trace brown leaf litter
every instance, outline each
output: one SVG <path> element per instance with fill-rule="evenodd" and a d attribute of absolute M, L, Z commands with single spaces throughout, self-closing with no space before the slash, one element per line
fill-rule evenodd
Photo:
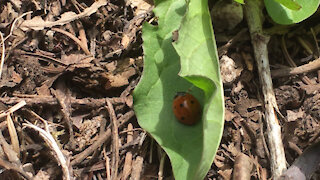
<path fill-rule="evenodd" d="M 0 31 L 5 35 L 2 39 L 5 45 L 5 51 L 1 55 L 5 61 L 0 82 L 0 106 L 2 111 L 0 126 L 0 165 L 3 169 L 0 179 L 124 179 L 174 179 L 169 162 L 156 144 L 138 125 L 132 109 L 133 101 L 131 93 L 138 81 L 142 71 L 143 57 L 141 33 L 142 23 L 152 19 L 152 2 L 145 0 L 136 0 L 120 1 L 116 0 L 80 1 L 73 0 L 69 1 L 24 1 L 0 1 Z M 205 179 L 270 179 L 270 166 L 268 145 L 266 141 L 266 131 L 260 86 L 249 35 L 239 7 L 236 4 L 237 14 L 226 21 L 214 22 L 215 28 L 224 30 L 216 33 L 222 78 L 224 83 L 225 101 L 225 125 L 221 143 L 213 164 Z M 312 24 L 313 32 L 304 28 L 304 24 L 298 24 L 302 28 L 289 29 L 290 34 L 281 37 L 274 35 L 269 44 L 275 91 L 279 110 L 279 120 L 282 127 L 282 137 L 285 147 L 287 161 L 290 164 L 310 146 L 319 142 L 319 121 L 320 113 L 319 90 L 320 75 L 318 71 L 319 51 L 314 40 L 319 38 L 319 27 Z M 309 42 L 302 45 L 303 40 Z"/>

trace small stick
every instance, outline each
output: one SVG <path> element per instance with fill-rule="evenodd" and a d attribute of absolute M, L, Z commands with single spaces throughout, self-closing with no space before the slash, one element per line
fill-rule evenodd
<path fill-rule="evenodd" d="M 109 141 L 111 137 L 111 130 L 109 129 L 99 136 L 99 137 L 93 144 L 86 149 L 80 153 L 74 156 L 74 158 L 71 162 L 71 165 L 73 165 L 77 164 L 81 162 L 88 156 L 92 153 L 104 143 L 109 142 Z M 134 112 L 132 111 L 130 111 L 125 114 L 118 120 L 120 124 L 119 127 L 123 126 L 126 122 L 130 120 L 130 118 L 134 116 Z"/>
<path fill-rule="evenodd" d="M 282 36 L 281 41 L 281 47 L 286 59 L 291 66 L 293 67 L 297 67 L 297 66 L 290 56 L 287 50 L 286 44 L 285 41 L 284 36 Z M 303 76 L 302 79 L 306 84 L 313 84 L 311 80 L 306 76 Z"/>
<path fill-rule="evenodd" d="M 80 47 L 85 53 L 87 55 L 91 55 L 90 51 L 88 50 L 87 45 L 85 45 L 76 37 L 72 34 L 64 30 L 57 28 L 52 28 L 53 31 L 56 31 L 63 34 L 67 36 L 77 43 Z"/>
<path fill-rule="evenodd" d="M 10 137 L 12 146 L 14 151 L 16 152 L 18 157 L 20 157 L 20 150 L 19 141 L 15 126 L 14 127 L 14 123 L 11 117 L 11 115 L 7 115 L 7 124 Z"/>
<path fill-rule="evenodd" d="M 81 22 L 80 21 L 76 21 L 76 24 L 79 31 L 79 38 L 83 45 L 88 49 L 88 41 L 86 37 L 86 33 Z"/>
<path fill-rule="evenodd" d="M 2 50 L 1 54 L 2 52 L 1 56 L 0 69 L 0 80 L 1 78 L 2 72 L 5 59 L 5 43 L 4 38 L 2 32 L 0 32 L 1 41 L 2 45 Z"/>
<path fill-rule="evenodd" d="M 6 97 L 0 98 L 0 102 L 1 102 L 7 105 L 11 105 L 19 103 L 24 100 L 25 105 L 30 107 L 31 106 L 47 105 L 58 105 L 57 99 L 52 96 L 41 96 L 37 95 L 33 97 L 24 98 L 14 97 Z M 71 107 L 76 108 L 81 108 L 79 107 L 84 106 L 87 108 L 94 108 L 101 107 L 105 105 L 106 99 L 108 99 L 114 104 L 119 104 L 126 103 L 126 98 L 117 98 L 119 97 L 111 98 L 103 98 L 99 99 L 89 98 L 78 99 L 74 98 L 70 98 Z M 1 116 L 0 114 L 0 118 L 5 116 L 7 115 Z"/>
<path fill-rule="evenodd" d="M 105 147 L 104 145 L 103 152 L 104 156 L 106 163 L 105 161 L 106 165 L 106 172 L 107 180 L 111 180 L 110 169 L 110 160 L 108 156 L 107 155 L 105 148 Z"/>
<path fill-rule="evenodd" d="M 119 179 L 117 178 L 118 174 L 119 159 L 119 142 L 118 131 L 117 118 L 111 102 L 107 99 L 106 104 L 107 102 L 107 108 L 109 112 L 109 116 L 111 120 L 112 134 L 112 168 L 111 175 L 112 179 Z"/>
<path fill-rule="evenodd" d="M 29 14 L 34 13 L 31 11 L 24 13 L 18 17 L 14 20 L 10 29 L 10 32 L 4 39 L 5 42 L 10 36 L 12 36 L 14 28 L 19 19 L 20 19 Z"/>
<path fill-rule="evenodd" d="M 145 131 L 141 128 L 130 129 L 129 131 L 129 126 L 127 130 L 122 130 L 124 131 L 119 132 L 120 135 L 125 133 L 130 133 L 136 131 Z M 130 134 L 128 134 L 128 135 L 129 135 Z M 127 137 L 128 139 L 128 136 Z"/>
<path fill-rule="evenodd" d="M 131 172 L 132 164 L 132 152 L 128 151 L 126 154 L 125 160 L 123 168 L 122 178 L 120 179 L 125 180 L 129 177 L 129 176 Z M 127 132 L 128 130 L 127 137 L 127 143 L 129 143 L 133 141 L 133 126 L 130 122 L 128 125 Z"/>
<path fill-rule="evenodd" d="M 21 108 L 26 105 L 26 103 L 23 99 L 22 102 L 20 99 L 20 102 L 19 102 L 7 110 L 3 112 L 0 114 L 0 118 L 7 116 L 11 114 Z"/>
<path fill-rule="evenodd" d="M 243 28 L 245 29 L 240 30 L 237 34 L 224 45 L 218 48 L 218 56 L 221 57 L 222 57 L 222 56 L 227 54 L 229 48 L 231 47 L 237 42 L 244 36 L 248 29 L 247 28 Z"/>
<path fill-rule="evenodd" d="M 71 118 L 71 113 L 70 96 L 69 94 L 71 93 L 64 93 L 61 89 L 53 90 L 53 88 L 51 92 L 55 95 L 59 104 L 61 108 L 60 110 L 61 110 L 63 117 L 68 127 L 69 131 L 69 135 L 70 137 L 69 142 L 71 146 L 72 149 L 75 149 L 76 146 L 74 136 L 72 119 Z"/>
<path fill-rule="evenodd" d="M 27 55 L 40 57 L 42 60 L 58 65 L 60 65 L 66 67 L 69 65 L 67 64 L 66 64 L 63 62 L 59 60 L 49 56 L 43 54 L 28 52 L 23 51 L 19 50 L 18 50 L 14 52 L 20 55 Z"/>
<path fill-rule="evenodd" d="M 297 67 L 291 68 L 286 68 L 275 70 L 272 71 L 272 78 L 283 77 L 293 75 L 297 75 L 299 74 L 311 72 L 319 69 L 320 67 L 320 58 L 315 59 L 317 60 L 312 61 L 307 64 L 302 65 Z"/>
<path fill-rule="evenodd" d="M 278 116 L 279 112 L 273 88 L 270 70 L 267 45 L 270 37 L 263 34 L 262 26 L 263 20 L 262 10 L 263 4 L 263 0 L 251 0 L 246 2 L 244 8 L 249 29 L 254 52 L 255 59 L 257 63 L 259 74 L 259 78 L 262 86 L 262 90 L 264 98 L 265 118 L 267 129 L 267 133 L 268 143 L 270 151 L 270 161 L 272 173 L 274 179 L 278 179 L 282 173 L 286 170 L 286 162 L 283 144 L 281 136 L 281 127 L 279 124 Z"/>
<path fill-rule="evenodd" d="M 132 168 L 132 172 L 130 180 L 140 180 L 142 170 L 143 162 L 143 157 L 139 156 L 138 155 L 133 163 Z"/>
<path fill-rule="evenodd" d="M 28 180 L 32 180 L 34 178 L 32 177 L 21 168 L 20 168 L 16 165 L 5 160 L 1 158 L 0 159 L 0 166 L 3 167 L 8 170 L 13 170 L 20 173 L 24 178 Z"/>
<path fill-rule="evenodd" d="M 162 180 L 163 178 L 164 163 L 165 163 L 166 154 L 163 150 L 159 150 L 161 151 L 161 157 L 159 166 L 158 179 L 158 180 Z M 158 148 L 160 148 L 159 146 Z"/>

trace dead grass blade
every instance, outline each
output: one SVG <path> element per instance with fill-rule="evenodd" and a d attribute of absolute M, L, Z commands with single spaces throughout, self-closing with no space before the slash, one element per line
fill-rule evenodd
<path fill-rule="evenodd" d="M 34 130 L 39 132 L 40 135 L 45 141 L 53 151 L 58 162 L 61 166 L 62 167 L 63 175 L 65 180 L 71 180 L 73 179 L 69 170 L 67 161 L 65 157 L 60 149 L 58 145 L 52 136 L 49 131 L 48 125 L 45 120 L 44 125 L 45 123 L 45 129 L 47 130 L 44 130 L 30 123 L 23 123 L 24 128 L 25 127 L 28 127 Z"/>
<path fill-rule="evenodd" d="M 19 142 L 17 134 L 13 121 L 11 117 L 11 115 L 7 115 L 7 119 L 6 117 L 8 127 L 9 135 L 10 133 L 11 142 L 13 149 L 17 154 L 18 158 L 20 155 L 20 151 Z"/>

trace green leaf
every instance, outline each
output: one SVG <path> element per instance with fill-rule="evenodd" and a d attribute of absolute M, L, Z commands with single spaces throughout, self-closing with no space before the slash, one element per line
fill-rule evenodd
<path fill-rule="evenodd" d="M 279 24 L 285 24 L 285 25 L 297 23 L 302 21 L 309 17 L 314 13 L 315 13 L 319 5 L 320 1 L 320 0 L 296 0 L 295 2 L 302 7 L 298 10 L 292 10 L 277 2 L 276 1 L 278 0 L 264 0 L 266 8 L 268 13 L 275 22 Z"/>
<path fill-rule="evenodd" d="M 296 2 L 294 1 L 296 0 L 274 0 L 277 2 L 283 5 L 287 8 L 291 10 L 298 10 L 302 7 Z"/>
<path fill-rule="evenodd" d="M 244 4 L 244 0 L 233 0 L 241 4 Z"/>
<path fill-rule="evenodd" d="M 134 109 L 140 126 L 150 133 L 153 137 L 169 156 L 172 166 L 175 178 L 178 180 L 194 180 L 203 179 L 212 164 L 216 151 L 219 145 L 222 134 L 224 119 L 224 104 L 222 83 L 220 77 L 217 50 L 213 33 L 207 0 L 191 0 L 187 5 L 185 0 L 156 0 L 154 12 L 158 19 L 158 25 L 154 26 L 149 24 L 144 24 L 143 30 L 144 70 L 141 79 L 134 92 Z M 200 102 L 203 108 L 202 120 L 194 126 L 187 126 L 180 123 L 175 119 L 172 108 L 173 99 L 177 92 L 184 92 L 192 93 Z M 172 33 L 179 28 L 179 37 L 174 49 L 172 43 Z"/>

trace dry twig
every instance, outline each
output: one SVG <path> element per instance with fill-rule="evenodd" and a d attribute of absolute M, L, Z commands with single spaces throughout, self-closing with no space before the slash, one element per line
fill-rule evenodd
<path fill-rule="evenodd" d="M 71 165 L 73 165 L 77 164 L 81 162 L 88 156 L 91 154 L 104 143 L 109 141 L 111 137 L 111 131 L 109 128 L 108 130 L 103 133 L 104 134 L 99 135 L 99 138 L 90 146 L 86 149 L 80 153 L 74 156 L 74 158 L 71 162 Z M 119 123 L 119 127 L 123 126 L 130 118 L 134 116 L 134 112 L 133 111 L 129 111 L 118 120 L 120 124 Z"/>
<path fill-rule="evenodd" d="M 31 107 L 29 106 L 49 105 L 58 105 L 57 99 L 51 96 L 39 96 L 37 95 L 32 98 L 26 98 L 10 97 L 6 97 L 0 98 L 0 102 L 1 102 L 7 105 L 11 105 L 16 104 L 22 101 L 23 101 L 27 104 L 25 105 Z M 90 108 L 94 108 L 101 107 L 105 105 L 106 99 L 108 99 L 114 104 L 126 103 L 126 98 L 120 98 L 114 97 L 116 98 L 104 98 L 100 99 L 88 98 L 79 99 L 73 98 L 71 97 L 70 101 L 72 109 L 73 108 L 80 108 L 83 106 L 90 109 Z M 1 116 L 0 114 L 0 118 L 5 116 L 7 115 Z"/>
<path fill-rule="evenodd" d="M 110 170 L 110 160 L 108 156 L 107 157 L 105 147 L 103 153 L 104 151 L 104 156 L 106 163 L 105 161 L 106 165 L 106 172 L 107 180 L 111 180 L 111 176 L 110 173 L 111 175 Z"/>
<path fill-rule="evenodd" d="M 119 160 L 119 142 L 118 131 L 117 118 L 111 102 L 108 100 L 105 102 L 107 103 L 107 107 L 111 121 L 112 133 L 112 168 L 111 175 L 112 179 L 118 179 L 117 177 L 118 172 Z"/>
<path fill-rule="evenodd" d="M 88 48 L 88 41 L 86 37 L 86 33 L 81 22 L 79 21 L 77 21 L 76 24 L 79 31 L 79 38 L 81 42 L 86 48 L 87 50 Z"/>
<path fill-rule="evenodd" d="M 143 157 L 139 156 L 138 155 L 132 165 L 132 172 L 130 180 L 139 180 L 142 178 L 140 178 L 142 170 L 143 164 Z"/>
<path fill-rule="evenodd" d="M 20 173 L 22 176 L 28 180 L 30 180 L 34 179 L 21 168 L 16 165 L 9 162 L 0 158 L 0 166 L 3 167 L 8 170 L 13 170 Z"/>
<path fill-rule="evenodd" d="M 53 31 L 56 31 L 63 34 L 67 36 L 77 43 L 86 54 L 87 55 L 91 55 L 90 51 L 88 49 L 87 45 L 86 45 L 76 37 L 72 34 L 64 30 L 57 28 L 52 28 Z"/>
<path fill-rule="evenodd" d="M 263 15 L 261 14 L 262 10 L 262 0 L 251 0 L 247 1 L 245 5 L 246 17 L 248 24 L 251 37 L 251 41 L 253 46 L 255 58 L 258 66 L 260 82 L 261 82 L 264 99 L 265 117 L 266 122 L 267 130 L 268 143 L 270 151 L 270 156 L 271 168 L 274 179 L 278 179 L 282 173 L 286 168 L 286 162 L 282 140 L 281 135 L 281 128 L 279 124 L 279 120 L 277 118 L 277 113 L 279 112 L 274 93 L 270 71 L 268 55 L 267 44 L 270 37 L 263 34 L 262 27 L 262 19 Z"/>
<path fill-rule="evenodd" d="M 76 147 L 74 136 L 73 127 L 71 116 L 71 108 L 70 97 L 71 97 L 70 93 L 66 88 L 64 91 L 64 87 L 60 87 L 65 85 L 64 83 L 60 83 L 59 85 L 58 83 L 58 88 L 57 90 L 53 90 L 52 88 L 52 92 L 55 96 L 61 107 L 61 111 L 63 115 L 65 121 L 68 126 L 70 139 L 69 142 L 71 146 L 72 149 L 75 149 Z M 63 92 L 66 91 L 68 92 Z"/>
<path fill-rule="evenodd" d="M 22 100 L 21 100 L 13 106 L 7 110 L 3 112 L 0 114 L 0 118 L 5 117 L 11 114 L 21 108 L 26 105 L 26 101 Z"/>
<path fill-rule="evenodd" d="M 233 46 L 244 36 L 247 31 L 246 27 L 245 29 L 240 30 L 237 34 L 224 45 L 218 48 L 218 56 L 221 57 L 222 57 L 222 56 L 227 54 L 229 48 Z"/>
<path fill-rule="evenodd" d="M 12 36 L 14 28 L 15 28 L 15 26 L 19 19 L 20 19 L 27 15 L 32 13 L 32 11 L 30 11 L 25 13 L 24 13 L 18 17 L 14 20 L 10 29 L 10 32 L 4 39 L 5 42 L 10 36 Z"/>
<path fill-rule="evenodd" d="M 3 36 L 1 32 L 0 33 L 1 40 L 2 46 L 1 58 L 0 67 L 0 80 L 1 78 L 2 73 L 5 57 L 5 44 Z"/>
<path fill-rule="evenodd" d="M 320 67 L 320 58 L 319 58 L 315 60 L 310 62 L 307 64 L 302 65 L 297 67 L 288 68 L 275 70 L 272 71 L 272 78 L 281 77 L 283 77 L 293 75 L 297 75 L 299 74 L 311 72 L 319 69 Z"/>
<path fill-rule="evenodd" d="M 9 109 L 8 109 L 0 114 L 0 118 L 6 116 L 6 120 L 8 129 L 10 135 L 11 141 L 13 148 L 13 150 L 18 154 L 16 155 L 20 156 L 20 149 L 18 136 L 15 128 L 14 123 L 11 117 L 12 113 L 21 108 L 26 104 L 25 101 L 22 101 L 20 102 Z"/>
<path fill-rule="evenodd" d="M 159 149 L 160 153 L 160 160 L 159 167 L 158 176 L 158 180 L 162 180 L 163 178 L 163 176 L 164 172 L 163 174 L 164 169 L 165 159 L 167 155 L 166 154 L 161 148 L 162 147 L 158 147 L 160 150 Z"/>
<path fill-rule="evenodd" d="M 286 44 L 285 41 L 284 36 L 282 36 L 281 41 L 281 48 L 285 57 L 285 58 L 292 67 L 297 67 L 295 63 L 292 59 L 287 50 Z M 306 84 L 313 84 L 312 82 L 307 76 L 303 76 L 302 79 Z"/>
<path fill-rule="evenodd" d="M 129 176 L 131 172 L 132 166 L 132 151 L 131 153 L 130 151 L 126 153 L 125 160 L 123 168 L 122 175 L 121 179 L 124 180 L 126 180 Z M 131 123 L 129 123 L 128 125 L 127 142 L 128 143 L 129 143 L 133 141 L 133 127 Z"/>

